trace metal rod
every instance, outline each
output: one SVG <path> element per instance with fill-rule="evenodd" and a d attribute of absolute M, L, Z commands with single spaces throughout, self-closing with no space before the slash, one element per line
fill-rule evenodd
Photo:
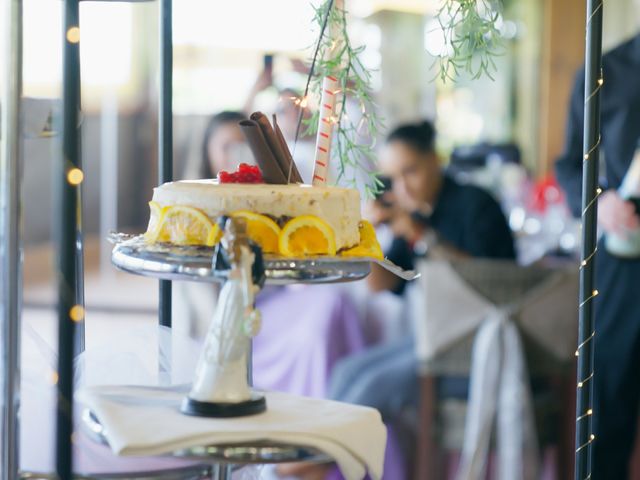
<path fill-rule="evenodd" d="M 602 84 L 602 38 L 603 0 L 587 0 L 586 48 L 585 57 L 585 90 L 583 151 L 584 155 L 582 193 L 582 260 L 580 274 L 578 352 L 577 364 L 576 435 L 575 480 L 584 480 L 591 477 L 592 436 L 593 365 L 594 351 L 594 299 L 597 294 L 594 284 L 595 265 L 593 261 L 597 242 L 597 213 L 599 148 L 600 140 L 600 91 Z"/>
<path fill-rule="evenodd" d="M 172 79 L 173 59 L 172 36 L 172 0 L 161 0 L 160 5 L 160 98 L 159 108 L 158 163 L 159 184 L 173 181 L 173 135 L 172 102 Z M 159 322 L 161 326 L 171 327 L 172 323 L 171 314 L 171 281 L 161 280 L 159 284 Z"/>
<path fill-rule="evenodd" d="M 2 457 L 0 461 L 0 480 L 12 480 L 17 478 L 19 467 L 19 423 L 18 419 L 20 379 L 20 330 L 22 273 L 21 250 L 21 211 L 20 124 L 20 107 L 22 84 L 22 0 L 11 0 L 4 3 L 3 27 L 0 31 L 6 32 L 3 57 L 6 65 L 5 80 L 0 100 L 2 108 L 0 140 L 2 147 L 0 155 L 0 312 L 2 348 L 2 398 L 1 439 Z"/>
<path fill-rule="evenodd" d="M 73 388 L 73 360 L 75 352 L 75 322 L 84 319 L 84 309 L 78 302 L 78 235 L 80 218 L 79 211 L 79 187 L 84 179 L 80 166 L 79 119 L 80 94 L 79 23 L 79 11 L 78 0 L 65 0 L 64 5 L 63 38 L 63 107 L 62 130 L 62 159 L 59 163 L 57 174 L 57 217 L 58 280 L 58 366 L 56 432 L 56 471 L 60 480 L 72 480 Z"/>
<path fill-rule="evenodd" d="M 229 464 L 212 464 L 212 469 L 211 480 L 231 480 L 233 473 L 233 465 Z"/>

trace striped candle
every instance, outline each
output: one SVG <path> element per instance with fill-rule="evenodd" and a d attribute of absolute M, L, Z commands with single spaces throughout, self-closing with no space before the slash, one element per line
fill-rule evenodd
<path fill-rule="evenodd" d="M 336 95 L 338 92 L 338 80 L 332 76 L 326 76 L 323 80 L 318 130 L 316 144 L 316 148 L 315 161 L 312 184 L 315 186 L 324 186 L 327 182 L 328 168 L 330 157 L 332 134 L 333 126 L 335 122 L 334 114 L 336 101 Z"/>

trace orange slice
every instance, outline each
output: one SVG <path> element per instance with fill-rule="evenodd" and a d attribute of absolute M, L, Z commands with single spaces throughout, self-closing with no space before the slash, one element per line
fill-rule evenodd
<path fill-rule="evenodd" d="M 341 255 L 348 257 L 364 257 L 373 258 L 381 260 L 384 258 L 380 245 L 377 239 L 374 227 L 367 220 L 362 220 L 359 227 L 360 235 L 360 244 L 356 246 L 341 252 Z"/>
<path fill-rule="evenodd" d="M 163 212 L 162 208 L 157 202 L 151 201 L 148 204 L 150 208 L 150 216 L 147 230 L 144 235 L 144 236 L 147 241 L 152 243 L 156 241 L 158 234 Z"/>
<path fill-rule="evenodd" d="M 335 255 L 336 251 L 336 245 L 334 232 L 330 225 L 323 220 L 315 216 L 309 215 L 305 215 L 292 218 L 282 229 L 279 238 L 279 249 L 281 254 L 285 256 L 294 257 L 312 255 Z"/>
<path fill-rule="evenodd" d="M 201 211 L 195 208 L 186 206 L 172 206 L 165 208 L 163 212 L 155 241 L 180 245 L 200 245 L 213 246 L 220 240 L 221 234 L 219 227 L 215 224 Z"/>
<path fill-rule="evenodd" d="M 232 217 L 243 218 L 247 223 L 247 231 L 249 238 L 259 245 L 264 253 L 279 253 L 278 243 L 281 230 L 277 223 L 270 218 L 264 215 L 245 210 L 241 210 L 231 214 Z"/>

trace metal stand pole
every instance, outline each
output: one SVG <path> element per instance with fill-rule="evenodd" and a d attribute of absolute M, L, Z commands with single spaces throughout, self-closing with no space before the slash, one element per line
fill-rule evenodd
<path fill-rule="evenodd" d="M 19 466 L 19 424 L 18 420 L 20 377 L 20 328 L 22 275 L 21 250 L 21 218 L 20 117 L 22 54 L 22 0 L 10 0 L 3 3 L 4 22 L 0 31 L 5 32 L 5 64 L 7 69 L 0 103 L 2 107 L 0 141 L 2 147 L 0 154 L 0 334 L 2 353 L 2 397 L 1 440 L 0 479 L 5 480 L 17 479 Z"/>
<path fill-rule="evenodd" d="M 212 466 L 212 480 L 231 480 L 233 471 L 233 466 L 228 464 L 216 464 Z"/>
<path fill-rule="evenodd" d="M 159 118 L 158 165 L 159 184 L 173 181 L 173 156 L 172 101 L 172 73 L 173 63 L 172 58 L 173 54 L 172 43 L 172 0 L 161 0 L 160 5 L 160 91 Z M 171 327 L 172 323 L 171 314 L 171 281 L 161 280 L 159 287 L 159 322 L 161 326 Z"/>
<path fill-rule="evenodd" d="M 57 214 L 54 218 L 59 218 L 57 235 L 58 261 L 58 353 L 59 357 L 58 368 L 56 432 L 56 472 L 60 480 L 72 480 L 73 387 L 73 365 L 76 323 L 84 319 L 84 310 L 78 299 L 78 260 L 79 198 L 79 187 L 84 179 L 79 160 L 79 130 L 80 76 L 79 41 L 80 40 L 78 0 L 64 0 L 63 47 L 63 97 L 62 160 L 57 173 Z"/>
<path fill-rule="evenodd" d="M 593 302 L 597 292 L 594 287 L 594 265 L 597 241 L 597 199 L 600 193 L 598 186 L 598 171 L 600 136 L 600 92 L 603 83 L 602 72 L 602 36 L 603 0 L 587 0 L 584 126 L 583 150 L 582 217 L 582 259 L 580 272 L 579 313 L 579 342 L 577 352 L 576 451 L 575 480 L 585 480 L 591 478 L 592 443 L 595 438 L 592 432 L 592 420 L 594 333 L 594 317 Z"/>

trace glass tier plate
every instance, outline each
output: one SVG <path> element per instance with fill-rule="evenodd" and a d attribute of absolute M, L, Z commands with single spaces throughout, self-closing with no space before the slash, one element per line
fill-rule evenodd
<path fill-rule="evenodd" d="M 170 280 L 179 280 L 209 282 L 221 281 L 226 279 L 227 270 L 216 270 L 212 268 L 213 248 L 197 246 L 175 246 L 164 244 L 147 244 L 142 236 L 129 236 L 118 234 L 111 237 L 115 244 L 112 254 L 112 263 L 119 269 L 130 273 Z M 370 273 L 371 263 L 376 263 L 407 281 L 418 277 L 414 271 L 405 271 L 387 260 L 378 260 L 369 258 L 323 257 L 311 257 L 300 259 L 286 258 L 266 255 L 264 260 L 267 283 L 274 285 L 297 283 L 330 283 L 352 281 L 363 279 Z"/>

